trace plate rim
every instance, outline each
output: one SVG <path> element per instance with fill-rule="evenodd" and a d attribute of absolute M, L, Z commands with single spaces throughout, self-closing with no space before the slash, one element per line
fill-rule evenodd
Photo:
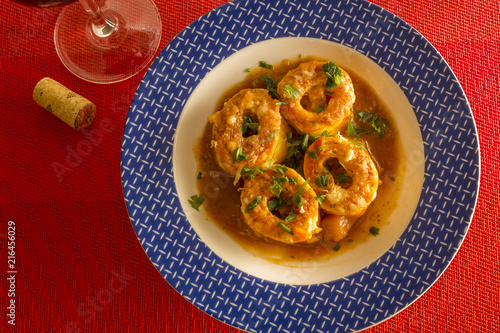
<path fill-rule="evenodd" d="M 464 230 L 463 235 L 455 249 L 452 252 L 452 256 L 447 260 L 445 266 L 431 283 L 412 300 L 403 307 L 390 315 L 385 317 L 381 320 L 374 322 L 372 325 L 363 327 L 363 329 L 377 325 L 382 322 L 391 318 L 405 309 L 412 304 L 431 288 L 434 283 L 439 279 L 454 259 L 464 241 L 472 222 L 478 199 L 478 194 L 480 186 L 481 174 L 481 160 L 479 136 L 473 114 L 464 91 L 455 75 L 446 61 L 425 37 L 407 23 L 395 15 L 375 4 L 364 1 L 352 0 L 347 3 L 367 4 L 370 7 L 376 7 L 386 15 L 392 16 L 393 19 L 396 19 L 417 33 L 420 38 L 425 41 L 432 50 L 438 55 L 440 59 L 449 70 L 458 88 L 461 92 L 469 111 L 468 115 L 471 120 L 474 133 L 476 140 L 476 149 L 477 179 L 474 198 L 472 204 L 472 210 L 467 218 L 467 226 Z M 132 221 L 132 217 L 130 214 L 125 185 L 123 163 L 124 157 L 125 131 L 129 126 L 129 118 L 131 114 L 133 105 L 136 103 L 136 99 L 139 91 L 143 85 L 145 78 L 151 74 L 151 70 L 156 63 L 161 54 L 180 36 L 182 36 L 183 32 L 189 27 L 203 19 L 208 17 L 216 11 L 227 6 L 245 2 L 245 0 L 238 0 L 230 3 L 223 4 L 207 13 L 196 20 L 174 37 L 160 53 L 146 73 L 141 83 L 138 87 L 130 108 L 124 130 L 124 134 L 122 138 L 122 150 L 121 154 L 120 167 L 122 183 L 122 188 L 129 218 L 140 243 L 151 261 L 165 280 L 181 295 L 186 298 L 165 276 L 163 276 L 143 245 Z M 194 305 L 212 317 L 238 329 L 246 329 L 241 327 L 233 325 L 227 321 L 217 317 L 190 301 Z M 246 1 L 247 5 L 250 2 L 255 3 L 259 1 Z M 425 143 L 426 138 L 423 138 Z M 324 1 L 320 0 L 318 3 Z M 395 80 L 398 84 L 400 83 Z"/>

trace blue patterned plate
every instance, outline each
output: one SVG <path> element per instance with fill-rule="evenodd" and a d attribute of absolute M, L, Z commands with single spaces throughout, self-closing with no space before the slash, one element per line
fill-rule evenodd
<path fill-rule="evenodd" d="M 167 45 L 152 65 L 139 86 L 129 112 L 123 136 L 121 166 L 123 189 L 129 215 L 142 246 L 157 269 L 178 292 L 206 313 L 230 325 L 249 332 L 343 332 L 358 331 L 374 325 L 398 313 L 417 299 L 439 278 L 455 255 L 467 231 L 475 206 L 479 183 L 479 149 L 474 120 L 465 96 L 453 73 L 439 54 L 420 34 L 398 18 L 377 6 L 365 1 L 280 1 L 272 4 L 261 1 L 231 1 L 208 13 L 187 27 Z M 391 110 L 400 133 L 405 154 L 403 192 L 393 213 L 379 235 L 340 256 L 321 263 L 311 262 L 293 266 L 275 264 L 249 254 L 203 215 L 190 207 L 186 200 L 198 192 L 196 188 L 197 167 L 192 151 L 194 142 L 201 134 L 207 116 L 215 111 L 215 103 L 225 89 L 245 77 L 244 69 L 263 60 L 274 63 L 300 54 L 327 58 L 363 77 Z"/>

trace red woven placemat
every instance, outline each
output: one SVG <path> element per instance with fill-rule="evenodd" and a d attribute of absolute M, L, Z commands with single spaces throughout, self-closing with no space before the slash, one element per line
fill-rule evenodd
<path fill-rule="evenodd" d="M 7 275 L 7 221 L 14 221 L 16 229 L 16 281 L 15 286 L 16 326 L 7 324 L 7 305 L 10 286 L 6 278 L 2 279 L 2 331 L 43 332 L 236 332 L 237 330 L 217 321 L 190 304 L 165 282 L 142 250 L 129 221 L 122 194 L 120 175 L 120 156 L 121 136 L 127 111 L 143 73 L 122 83 L 101 86 L 79 80 L 66 70 L 57 57 L 53 44 L 53 30 L 60 8 L 42 9 L 27 8 L 7 0 L 0 0 L 1 34 L 0 69 L 3 113 L 0 125 L 0 245 L 2 278 Z M 372 1 L 402 18 L 426 37 L 444 57 L 461 83 L 473 111 L 481 143 L 481 186 L 476 212 L 466 239 L 451 265 L 430 290 L 403 312 L 368 331 L 375 332 L 500 332 L 499 227 L 500 169 L 499 141 L 500 133 L 500 31 L 500 5 L 496 0 L 467 2 L 419 0 L 400 1 L 377 0 Z M 73 130 L 33 103 L 31 94 L 36 81 L 48 75 L 97 104 L 98 114 L 87 136 Z M 163 20 L 162 47 L 192 21 L 226 1 L 190 0 L 155 0 Z M 93 142 L 84 154 L 75 155 L 85 140 Z"/>

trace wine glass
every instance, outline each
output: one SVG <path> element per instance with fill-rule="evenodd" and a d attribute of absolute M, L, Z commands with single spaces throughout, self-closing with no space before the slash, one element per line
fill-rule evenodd
<path fill-rule="evenodd" d="M 76 0 L 13 0 L 30 6 L 49 7 L 55 5 L 65 5 L 61 11 L 57 20 L 54 33 L 54 39 L 56 50 L 62 62 L 68 70 L 77 76 L 85 80 L 96 83 L 113 83 L 122 81 L 131 77 L 141 71 L 153 58 L 158 48 L 161 37 L 161 19 L 157 8 L 152 0 L 82 0 L 72 3 Z"/>

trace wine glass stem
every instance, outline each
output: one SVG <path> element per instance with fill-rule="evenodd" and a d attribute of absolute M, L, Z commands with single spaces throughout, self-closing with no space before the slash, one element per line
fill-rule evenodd
<path fill-rule="evenodd" d="M 105 37 L 110 35 L 113 31 L 115 27 L 114 23 L 113 23 L 109 17 L 105 17 L 102 12 L 100 8 L 96 3 L 95 0 L 78 0 L 88 14 L 90 15 L 92 23 L 92 31 L 99 37 Z"/>

